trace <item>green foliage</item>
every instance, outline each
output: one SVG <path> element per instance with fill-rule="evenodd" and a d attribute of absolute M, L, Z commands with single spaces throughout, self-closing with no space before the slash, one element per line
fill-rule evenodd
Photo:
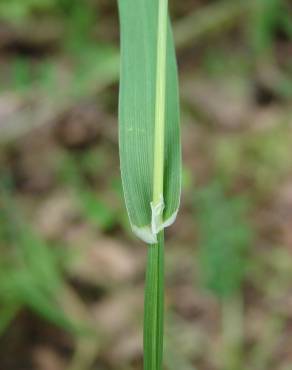
<path fill-rule="evenodd" d="M 57 0 L 1 0 L 0 7 L 0 18 L 18 22 L 23 20 L 30 16 L 34 11 L 47 11 L 53 8 L 57 4 Z"/>
<path fill-rule="evenodd" d="M 93 26 L 95 23 L 95 12 L 88 6 L 88 2 L 84 1 L 75 1 L 70 2 L 70 6 L 66 6 L 67 11 L 65 12 L 67 16 L 66 21 L 66 36 L 65 45 L 71 50 L 78 53 L 81 51 L 90 47 L 90 34 Z M 94 47 L 93 44 L 91 47 Z"/>
<path fill-rule="evenodd" d="M 122 223 L 122 217 L 119 206 L 114 206 L 108 202 L 96 191 L 92 190 L 85 180 L 85 173 L 82 171 L 91 169 L 92 163 L 92 158 L 91 154 L 85 155 L 77 160 L 74 156 L 66 155 L 62 162 L 60 170 L 62 179 L 73 191 L 75 195 L 83 217 L 93 225 L 104 231 L 112 230 L 117 224 Z M 98 164 L 98 159 L 96 158 L 94 163 Z M 98 168 L 98 165 L 95 169 L 95 172 Z"/>
<path fill-rule="evenodd" d="M 0 323 L 0 334 L 4 331 L 6 327 L 16 314 L 22 308 L 29 308 L 50 321 L 71 331 L 75 325 L 66 317 L 59 304 L 59 300 L 58 296 L 62 293 L 63 279 L 60 257 L 56 251 L 50 247 L 37 235 L 32 230 L 19 216 L 19 212 L 7 191 L 2 189 L 1 191 L 0 218 L 0 303 L 1 310 Z"/>
<path fill-rule="evenodd" d="M 31 67 L 29 62 L 27 59 L 18 57 L 17 59 L 13 60 L 11 67 L 11 79 L 10 83 L 17 91 L 21 91 L 24 90 L 32 84 L 32 78 Z"/>
<path fill-rule="evenodd" d="M 5 0 L 1 0 L 0 7 L 0 18 L 14 22 L 24 21 L 29 20 L 30 17 L 38 13 L 47 14 L 54 12 L 67 18 L 70 22 L 75 24 L 78 31 L 82 31 L 86 29 L 90 19 L 92 19 L 93 14 L 89 12 L 88 1 L 72 0 Z"/>
<path fill-rule="evenodd" d="M 260 53 L 266 51 L 270 51 L 274 41 L 275 33 L 277 28 L 281 28 L 288 35 L 292 38 L 292 33 L 291 18 L 289 15 L 290 10 L 289 9 L 287 0 L 253 0 L 252 7 L 252 12 L 250 34 L 251 39 L 255 52 Z"/>
<path fill-rule="evenodd" d="M 247 218 L 248 203 L 246 199 L 239 196 L 227 197 L 222 186 L 217 181 L 199 191 L 196 197 L 195 206 L 199 229 L 199 263 L 201 275 L 204 286 L 211 290 L 214 294 L 220 298 L 227 298 L 239 292 L 245 275 L 248 263 L 247 254 L 252 241 L 252 230 Z"/>
<path fill-rule="evenodd" d="M 23 22 L 30 27 L 32 15 L 39 10 L 43 11 L 43 17 L 46 21 L 47 26 L 55 27 L 55 21 L 60 29 L 60 38 L 57 42 L 61 45 L 62 56 L 69 56 L 73 62 L 65 71 L 55 58 L 38 58 L 37 62 L 32 60 L 29 55 L 25 56 L 17 55 L 11 60 L 10 73 L 10 78 L 3 81 L 1 89 L 15 89 L 19 92 L 27 91 L 32 88 L 31 94 L 34 94 L 37 88 L 57 105 L 69 98 L 77 99 L 97 90 L 109 81 L 116 80 L 118 76 L 119 62 L 119 56 L 116 48 L 106 44 L 101 44 L 91 39 L 96 20 L 95 16 L 97 12 L 90 5 L 89 1 L 48 0 L 44 2 L 36 0 L 4 0 L 0 2 L 0 19 L 4 18 L 11 22 Z M 42 30 L 41 23 L 37 19 L 35 27 L 41 32 L 46 32 L 46 28 Z M 60 73 L 67 80 L 65 85 L 60 77 Z M 19 9 L 14 11 L 14 7 Z M 28 39 L 30 34 L 28 30 Z"/>
<path fill-rule="evenodd" d="M 80 189 L 79 196 L 80 194 L 80 200 L 84 216 L 94 225 L 98 226 L 102 231 L 112 230 L 115 225 L 116 227 L 117 221 L 117 215 L 114 209 L 108 204 L 100 197 L 100 199 L 97 195 L 90 191 L 86 191 L 85 189 Z"/>

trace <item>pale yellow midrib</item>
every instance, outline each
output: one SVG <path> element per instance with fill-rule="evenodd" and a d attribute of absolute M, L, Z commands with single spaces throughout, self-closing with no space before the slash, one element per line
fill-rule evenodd
<path fill-rule="evenodd" d="M 166 58 L 167 38 L 168 0 L 159 0 L 157 36 L 157 55 L 156 74 L 155 119 L 154 146 L 154 158 L 153 181 L 153 202 L 154 206 L 158 204 L 163 196 L 164 166 L 164 148 L 165 126 L 166 76 Z"/>

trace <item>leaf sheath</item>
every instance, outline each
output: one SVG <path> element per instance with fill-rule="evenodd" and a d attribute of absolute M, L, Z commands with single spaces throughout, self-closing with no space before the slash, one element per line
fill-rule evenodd
<path fill-rule="evenodd" d="M 148 251 L 146 277 L 145 292 L 144 317 L 144 370 L 162 370 L 163 348 L 163 337 L 164 315 L 164 237 L 163 232 L 160 232 L 158 236 L 158 244 L 148 245 Z"/>

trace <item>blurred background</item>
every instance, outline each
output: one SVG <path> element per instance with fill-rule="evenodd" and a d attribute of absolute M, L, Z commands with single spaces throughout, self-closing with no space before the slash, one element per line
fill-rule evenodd
<path fill-rule="evenodd" d="M 119 170 L 117 113 L 119 66 L 119 32 L 116 0 L 0 0 L 0 370 L 137 370 L 142 368 L 142 320 L 146 246 L 131 234 L 123 201 Z M 170 0 L 170 9 L 175 35 L 180 77 L 183 155 L 184 160 L 182 204 L 177 221 L 167 232 L 166 265 L 166 321 L 165 370 L 292 370 L 292 73 L 292 5 L 290 0 Z"/>

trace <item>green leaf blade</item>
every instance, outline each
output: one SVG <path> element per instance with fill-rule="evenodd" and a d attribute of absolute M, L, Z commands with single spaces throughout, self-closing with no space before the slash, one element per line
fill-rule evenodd
<path fill-rule="evenodd" d="M 121 66 L 120 87 L 119 118 L 120 160 L 123 186 L 126 205 L 132 227 L 134 231 L 140 238 L 149 243 L 156 243 L 156 234 L 152 229 L 153 217 L 152 200 L 157 206 L 157 197 L 154 193 L 154 182 L 160 179 L 154 178 L 155 157 L 155 122 L 157 98 L 157 81 L 163 71 L 157 70 L 158 16 L 158 0 L 119 0 L 119 4 L 121 31 Z M 165 110 L 162 114 L 164 126 L 162 163 L 163 167 L 162 182 L 163 192 L 162 196 L 164 204 L 162 226 L 168 226 L 174 219 L 179 206 L 181 179 L 181 156 L 179 118 L 178 87 L 176 61 L 172 33 L 168 24 L 167 37 L 165 76 Z"/>

